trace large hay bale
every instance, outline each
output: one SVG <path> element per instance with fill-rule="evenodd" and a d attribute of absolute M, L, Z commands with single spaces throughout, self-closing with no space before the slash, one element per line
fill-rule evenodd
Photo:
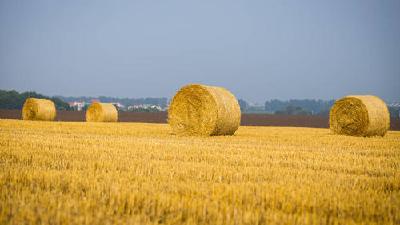
<path fill-rule="evenodd" d="M 23 106 L 22 111 L 22 119 L 25 120 L 37 120 L 48 121 L 52 121 L 55 119 L 56 115 L 56 110 L 55 105 L 51 100 L 45 99 L 31 98 L 27 98 Z"/>
<path fill-rule="evenodd" d="M 330 111 L 330 128 L 334 133 L 355 136 L 384 136 L 390 127 L 390 116 L 389 111 L 384 101 L 375 96 L 364 95 L 366 96 L 348 96 L 336 101 Z"/>
<path fill-rule="evenodd" d="M 109 103 L 101 103 L 95 102 L 97 103 L 92 103 L 89 107 L 86 112 L 86 121 L 89 122 L 117 122 L 118 120 L 118 112 L 116 108 L 113 104 Z"/>
<path fill-rule="evenodd" d="M 174 133 L 182 135 L 204 135 L 208 136 L 213 135 L 233 135 L 240 125 L 241 114 L 240 107 L 237 100 L 233 94 L 224 88 L 197 84 L 190 84 L 180 89 L 173 98 L 168 111 L 168 122 L 172 128 Z"/>

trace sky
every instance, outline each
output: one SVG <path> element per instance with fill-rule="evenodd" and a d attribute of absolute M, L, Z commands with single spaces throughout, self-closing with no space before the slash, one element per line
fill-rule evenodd
<path fill-rule="evenodd" d="M 200 1 L 172 0 L 135 1 L 43 0 L 28 1 L 16 0 L 1 0 L 0 5 L 0 90 L 34 91 L 48 95 L 82 96 L 145 97 L 172 97 L 181 86 L 190 83 L 199 83 L 225 87 L 238 97 L 253 102 L 263 102 L 270 99 L 332 99 L 351 94 L 371 94 L 379 96 L 387 101 L 400 101 L 400 0 L 344 0 L 332 1 L 308 0 L 302 1 L 268 0 L 204 0 Z"/>

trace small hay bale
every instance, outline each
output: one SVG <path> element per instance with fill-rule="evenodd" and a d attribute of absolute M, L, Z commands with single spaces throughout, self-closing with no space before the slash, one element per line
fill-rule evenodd
<path fill-rule="evenodd" d="M 181 135 L 202 135 L 206 136 L 217 135 L 233 135 L 240 125 L 241 114 L 240 107 L 237 100 L 233 94 L 224 88 L 197 84 L 190 84 L 180 89 L 173 98 L 168 109 L 168 122 L 172 128 L 174 133 Z"/>
<path fill-rule="evenodd" d="M 364 95 L 366 96 L 348 96 L 336 101 L 330 111 L 330 128 L 334 133 L 355 136 L 384 136 L 390 127 L 390 116 L 389 111 L 384 101 L 375 96 Z"/>
<path fill-rule="evenodd" d="M 35 120 L 48 121 L 52 121 L 55 119 L 56 115 L 56 110 L 55 105 L 52 100 L 45 99 L 31 98 L 27 98 L 23 106 L 22 111 L 22 119 L 25 120 Z"/>
<path fill-rule="evenodd" d="M 95 102 L 97 103 L 92 103 L 89 107 L 86 112 L 86 121 L 89 122 L 117 122 L 118 120 L 118 112 L 116 108 L 113 104 L 109 103 L 101 103 Z"/>

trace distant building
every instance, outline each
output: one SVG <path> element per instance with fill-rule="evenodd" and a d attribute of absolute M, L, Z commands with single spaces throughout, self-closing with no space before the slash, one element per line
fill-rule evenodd
<path fill-rule="evenodd" d="M 70 102 L 68 103 L 71 108 L 73 108 L 78 111 L 82 111 L 86 105 L 86 102 L 81 102 L 73 101 L 75 102 Z"/>
<path fill-rule="evenodd" d="M 123 109 L 124 110 L 126 108 L 125 105 L 122 104 L 118 102 L 111 102 L 111 104 L 112 104 L 119 109 Z"/>
<path fill-rule="evenodd" d="M 127 110 L 130 111 L 136 111 L 141 109 L 148 110 L 161 111 L 166 110 L 161 107 L 162 106 L 157 105 L 145 104 L 140 104 L 136 105 L 132 105 L 127 107 Z"/>

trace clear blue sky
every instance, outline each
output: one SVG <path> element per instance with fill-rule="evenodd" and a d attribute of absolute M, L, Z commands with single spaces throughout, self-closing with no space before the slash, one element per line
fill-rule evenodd
<path fill-rule="evenodd" d="M 179 1 L 175 0 L 144 1 L 43 1 L 1 0 L 0 5 L 0 89 L 24 91 L 31 90 L 50 95 L 80 96 L 153 97 L 171 97 L 181 85 L 195 82 L 226 87 L 238 97 L 259 103 L 269 99 L 317 98 L 326 99 L 336 98 L 350 94 L 375 94 L 389 101 L 400 100 L 400 0 L 285 1 L 249 0 L 238 1 L 226 0 Z"/>

